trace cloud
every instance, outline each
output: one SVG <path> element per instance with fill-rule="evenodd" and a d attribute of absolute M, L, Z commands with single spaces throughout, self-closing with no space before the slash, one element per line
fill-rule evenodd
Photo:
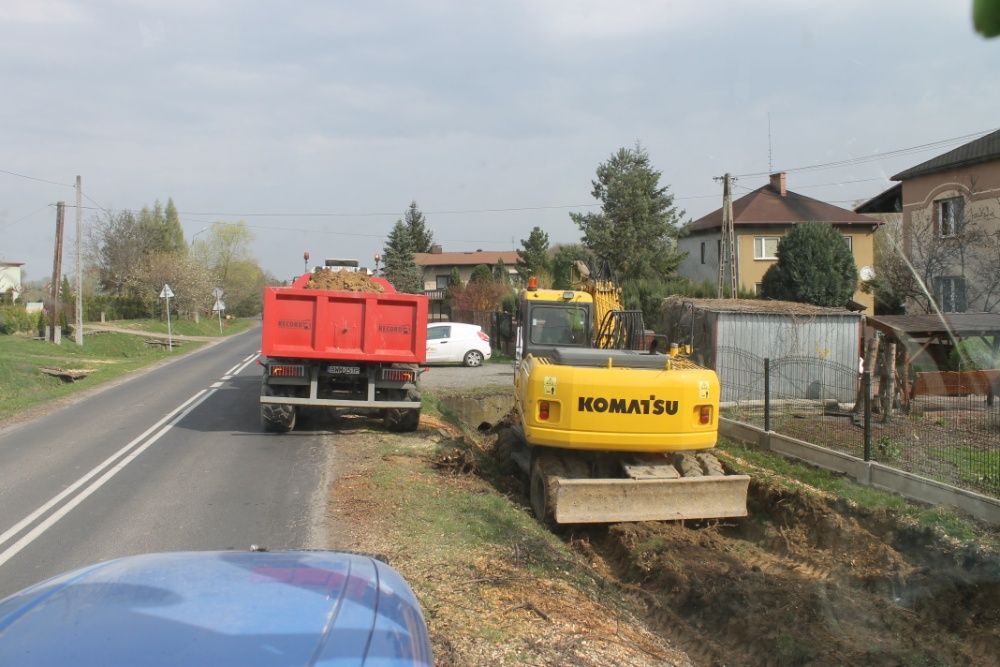
<path fill-rule="evenodd" d="M 43 25 L 52 24 L 81 23 L 87 20 L 87 14 L 79 4 L 65 0 L 4 0 L 0 5 L 0 25 L 9 24 Z"/>

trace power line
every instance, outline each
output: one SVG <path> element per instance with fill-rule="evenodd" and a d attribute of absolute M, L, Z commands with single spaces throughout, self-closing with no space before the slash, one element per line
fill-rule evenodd
<path fill-rule="evenodd" d="M 49 208 L 52 204 L 46 204 L 40 208 L 33 211 L 17 219 L 0 224 L 0 229 L 16 224 L 41 212 Z"/>
<path fill-rule="evenodd" d="M 32 176 L 16 172 L 0 169 L 0 173 L 25 179 L 44 183 L 54 185 L 66 187 L 75 187 L 73 184 L 63 183 L 53 181 Z"/>
<path fill-rule="evenodd" d="M 779 170 L 787 172 L 806 171 L 825 169 L 846 166 L 874 161 L 889 157 L 894 157 L 916 152 L 920 152 L 937 148 L 953 143 L 982 136 L 995 130 L 990 129 L 947 139 L 938 140 L 933 142 L 852 158 L 825 163 L 790 168 Z M 755 173 L 738 174 L 737 177 L 749 177 L 766 176 L 770 172 L 753 172 Z"/>

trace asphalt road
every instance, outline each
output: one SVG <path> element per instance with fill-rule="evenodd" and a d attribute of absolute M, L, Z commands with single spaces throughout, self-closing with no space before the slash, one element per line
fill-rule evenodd
<path fill-rule="evenodd" d="M 324 543 L 323 520 L 331 449 L 321 421 L 290 434 L 274 435 L 260 432 L 258 403 L 260 367 L 255 361 L 259 346 L 259 328 L 251 330 L 95 393 L 37 419 L 0 430 L 0 598 L 37 581 L 89 563 L 137 553 L 197 549 L 246 549 L 253 543 L 273 549 L 318 547 Z"/>

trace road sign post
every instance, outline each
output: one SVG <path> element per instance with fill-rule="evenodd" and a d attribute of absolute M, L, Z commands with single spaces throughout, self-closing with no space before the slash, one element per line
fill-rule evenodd
<path fill-rule="evenodd" d="M 220 335 L 223 333 L 222 316 L 222 311 L 226 308 L 222 297 L 224 293 L 221 288 L 214 288 L 212 293 L 216 300 L 213 309 L 218 312 Z"/>
<path fill-rule="evenodd" d="M 166 299 L 166 305 L 168 325 L 168 349 L 172 352 L 172 330 L 170 313 L 169 302 L 170 298 L 174 296 L 169 284 L 165 284 L 158 297 Z"/>

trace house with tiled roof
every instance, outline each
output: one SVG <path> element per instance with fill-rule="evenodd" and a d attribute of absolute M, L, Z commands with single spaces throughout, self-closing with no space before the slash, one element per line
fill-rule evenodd
<path fill-rule="evenodd" d="M 486 251 L 480 250 L 472 251 L 444 252 L 440 245 L 433 245 L 430 253 L 415 253 L 414 258 L 416 265 L 421 269 L 424 292 L 429 297 L 429 318 L 440 319 L 448 314 L 444 302 L 452 270 L 456 268 L 463 283 L 468 283 L 475 266 L 484 265 L 493 268 L 499 260 L 503 261 L 513 284 L 517 282 L 518 278 L 516 267 L 518 256 L 516 251 Z"/>
<path fill-rule="evenodd" d="M 1000 129 L 896 174 L 892 178 L 897 184 L 860 205 L 854 210 L 864 214 L 902 213 L 902 249 L 921 280 L 933 294 L 934 304 L 925 299 L 916 299 L 907 303 L 908 312 L 932 311 L 936 308 L 944 312 L 1000 312 Z"/>
<path fill-rule="evenodd" d="M 766 269 L 775 263 L 777 247 L 781 238 L 797 224 L 814 221 L 832 224 L 838 229 L 853 255 L 859 270 L 873 265 L 873 234 L 882 221 L 788 190 L 786 172 L 771 174 L 769 183 L 733 201 L 733 211 L 736 253 L 736 277 L 741 289 L 758 292 Z M 687 253 L 678 270 L 680 275 L 696 282 L 717 282 L 722 233 L 722 212 L 720 208 L 689 224 L 685 234 L 678 242 L 679 249 Z M 874 312 L 874 298 L 858 289 L 852 298 L 867 307 L 869 312 Z"/>

